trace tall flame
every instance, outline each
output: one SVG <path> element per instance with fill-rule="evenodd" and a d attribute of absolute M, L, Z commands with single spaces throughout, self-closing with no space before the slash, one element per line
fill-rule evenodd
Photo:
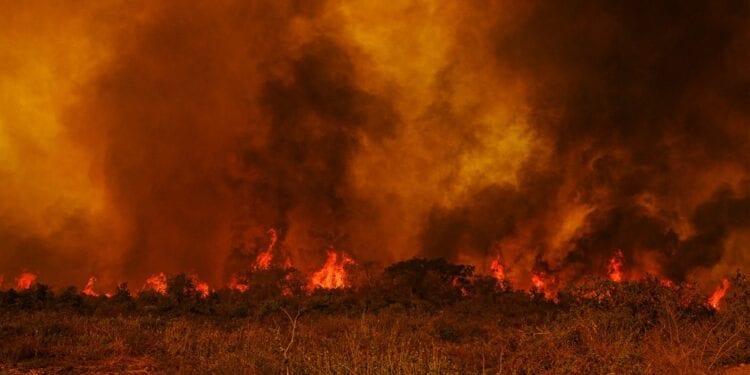
<path fill-rule="evenodd" d="M 37 275 L 33 273 L 29 272 L 23 272 L 16 280 L 17 290 L 26 290 L 31 288 L 35 284 L 37 279 Z"/>
<path fill-rule="evenodd" d="M 327 253 L 327 260 L 321 269 L 311 275 L 310 281 L 307 289 L 311 291 L 317 288 L 330 289 L 344 288 L 348 286 L 347 273 L 346 266 L 356 263 L 346 255 L 342 253 L 339 260 L 339 256 L 335 251 L 329 250 Z"/>
<path fill-rule="evenodd" d="M 492 260 L 490 267 L 492 274 L 497 280 L 499 282 L 504 281 L 506 277 L 504 265 L 502 263 L 499 258 Z"/>
<path fill-rule="evenodd" d="M 88 280 L 86 285 L 82 291 L 82 294 L 89 296 L 95 297 L 99 295 L 93 288 L 97 280 L 97 278 L 92 276 Z"/>
<path fill-rule="evenodd" d="M 278 238 L 276 229 L 272 228 L 267 231 L 271 236 L 271 241 L 267 249 L 259 253 L 257 257 L 253 267 L 255 269 L 266 270 L 270 268 L 273 255 L 273 249 L 276 243 Z"/>
<path fill-rule="evenodd" d="M 608 269 L 608 273 L 609 279 L 615 282 L 621 282 L 623 278 L 622 272 L 622 268 L 624 264 L 624 257 L 622 251 L 618 249 L 615 253 L 613 257 L 609 260 Z"/>
<path fill-rule="evenodd" d="M 709 305 L 715 309 L 719 310 L 721 301 L 727 292 L 728 288 L 729 288 L 730 284 L 728 279 L 724 278 L 721 283 L 721 285 L 713 292 L 708 301 Z"/>

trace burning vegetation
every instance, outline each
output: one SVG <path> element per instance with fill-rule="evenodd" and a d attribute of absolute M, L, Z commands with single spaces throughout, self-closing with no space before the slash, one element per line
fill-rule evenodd
<path fill-rule="evenodd" d="M 667 292 L 680 297 L 679 311 L 694 302 L 711 323 L 731 307 L 727 297 L 743 290 L 731 276 L 750 268 L 750 6 L 747 1 L 522 1 L 228 0 L 219 2 L 116 0 L 101 3 L 9 2 L 0 16 L 0 128 L 0 291 L 10 300 L 35 293 L 62 298 L 64 285 L 78 285 L 80 292 L 67 291 L 83 310 L 128 305 L 138 312 L 191 306 L 200 311 L 226 303 L 240 310 L 254 298 L 269 302 L 267 309 L 284 307 L 284 318 L 296 323 L 287 301 L 327 305 L 326 296 L 349 296 L 348 307 L 371 300 L 408 309 L 467 300 L 511 304 L 539 303 L 533 308 L 568 309 L 572 297 L 583 305 L 599 303 L 620 308 L 618 298 L 651 300 Z"/>
<path fill-rule="evenodd" d="M 94 372 L 150 371 L 200 373 L 225 372 L 325 372 L 326 366 L 342 366 L 359 373 L 369 370 L 421 373 L 438 366 L 447 373 L 476 371 L 534 373 L 624 372 L 647 368 L 653 373 L 708 372 L 741 364 L 750 361 L 750 284 L 742 273 L 725 280 L 709 298 L 696 285 L 684 282 L 668 284 L 655 276 L 614 281 L 604 269 L 600 277 L 587 279 L 576 287 L 549 288 L 556 283 L 542 271 L 534 273 L 531 290 L 517 289 L 509 280 L 475 273 L 473 266 L 453 264 L 441 259 L 410 259 L 379 269 L 352 262 L 343 253 L 331 251 L 324 265 L 307 279 L 287 268 L 252 269 L 240 276 L 246 288 L 210 288 L 193 275 L 152 275 L 141 289 L 133 293 L 125 283 L 103 296 L 93 291 L 96 280 L 92 277 L 80 293 L 74 288 L 52 289 L 36 280 L 28 289 L 0 291 L 0 327 L 5 337 L 0 343 L 0 369 L 77 369 Z"/>

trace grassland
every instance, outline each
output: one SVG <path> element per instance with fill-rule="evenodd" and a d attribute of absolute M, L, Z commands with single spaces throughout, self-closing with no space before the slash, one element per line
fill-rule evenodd
<path fill-rule="evenodd" d="M 690 286 L 666 287 L 654 279 L 620 283 L 597 281 L 575 289 L 561 291 L 556 301 L 549 301 L 541 294 L 514 290 L 508 286 L 485 288 L 481 279 L 470 279 L 468 296 L 454 290 L 428 277 L 412 284 L 407 290 L 395 288 L 400 281 L 382 278 L 370 286 L 289 296 L 219 291 L 206 298 L 197 297 L 187 288 L 176 289 L 173 282 L 167 295 L 142 293 L 134 298 L 123 292 L 111 298 L 82 296 L 70 290 L 53 293 L 42 285 L 23 292 L 0 292 L 0 373 L 145 373 L 246 374 L 684 374 L 722 373 L 750 361 L 750 290 L 744 276 L 736 276 L 719 312 L 705 305 L 705 297 Z"/>

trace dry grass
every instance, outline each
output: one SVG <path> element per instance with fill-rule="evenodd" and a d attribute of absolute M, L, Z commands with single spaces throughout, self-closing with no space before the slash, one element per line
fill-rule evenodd
<path fill-rule="evenodd" d="M 3 315 L 0 321 L 0 361 L 5 372 L 64 373 L 161 373 L 264 374 L 284 372 L 310 374 L 464 374 L 468 373 L 551 374 L 637 374 L 641 373 L 674 374 L 715 373 L 726 366 L 721 361 L 735 354 L 744 333 L 728 334 L 721 326 L 729 323 L 720 318 L 687 325 L 670 325 L 665 322 L 642 334 L 634 331 L 630 323 L 606 312 L 567 315 L 547 324 L 510 328 L 484 315 L 470 320 L 463 312 L 451 311 L 429 314 L 384 310 L 374 314 L 318 316 L 301 314 L 292 345 L 288 345 L 291 337 L 291 320 L 282 313 L 263 321 L 246 319 L 218 320 L 191 316 L 167 317 L 141 315 L 126 317 L 99 317 L 47 311 Z M 288 346 L 287 361 L 282 353 Z"/>
<path fill-rule="evenodd" d="M 272 287 L 266 293 L 256 284 L 257 294 L 222 291 L 202 299 L 188 288 L 171 288 L 167 295 L 141 294 L 135 299 L 123 292 L 112 298 L 85 298 L 68 290 L 53 294 L 43 285 L 24 292 L 0 292 L 0 373 L 167 373 L 202 374 L 710 374 L 744 370 L 739 365 L 750 362 L 750 284 L 741 274 L 736 277 L 719 313 L 706 306 L 705 298 L 690 286 L 666 287 L 655 279 L 622 283 L 600 282 L 562 291 L 556 303 L 543 299 L 541 295 L 497 287 L 495 281 L 472 280 L 469 297 L 453 289 L 451 277 L 416 279 L 406 272 L 396 278 L 350 290 L 326 291 L 282 297 Z M 453 268 L 437 262 L 438 266 L 453 273 Z M 435 280 L 444 280 L 444 285 L 435 288 Z"/>

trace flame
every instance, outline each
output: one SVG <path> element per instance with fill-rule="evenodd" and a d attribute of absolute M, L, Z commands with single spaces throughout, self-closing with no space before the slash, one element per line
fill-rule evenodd
<path fill-rule="evenodd" d="M 545 298 L 550 299 L 556 298 L 556 292 L 550 289 L 550 284 L 554 284 L 555 280 L 553 276 L 548 275 L 543 271 L 539 271 L 537 272 L 533 272 L 531 280 L 532 284 L 532 291 L 544 293 Z"/>
<path fill-rule="evenodd" d="M 200 296 L 204 298 L 208 296 L 210 292 L 210 288 L 208 284 L 205 282 L 198 282 L 195 286 L 196 291 L 200 292 Z"/>
<path fill-rule="evenodd" d="M 491 263 L 490 268 L 492 275 L 496 278 L 498 282 L 504 281 L 506 277 L 505 270 L 505 268 L 499 258 L 498 259 L 494 259 Z"/>
<path fill-rule="evenodd" d="M 719 310 L 720 306 L 720 302 L 725 295 L 730 285 L 729 280 L 725 278 L 722 281 L 720 286 L 713 292 L 708 301 L 708 304 L 715 309 Z"/>
<path fill-rule="evenodd" d="M 166 295 L 167 291 L 167 279 L 164 273 L 163 272 L 153 275 L 147 278 L 146 282 L 142 290 L 151 290 L 160 294 Z"/>
<path fill-rule="evenodd" d="M 29 272 L 24 272 L 16 278 L 17 290 L 26 290 L 31 288 L 35 284 L 37 279 L 37 275 L 33 273 Z"/>
<path fill-rule="evenodd" d="M 201 281 L 196 274 L 191 274 L 189 277 L 191 281 L 194 286 L 194 288 L 199 294 L 201 298 L 205 298 L 209 295 L 211 290 L 209 285 L 205 282 Z"/>
<path fill-rule="evenodd" d="M 272 228 L 267 231 L 271 236 L 271 241 L 269 245 L 266 250 L 259 253 L 253 266 L 254 269 L 266 270 L 270 268 L 273 255 L 273 248 L 276 243 L 278 238 L 276 229 Z"/>
<path fill-rule="evenodd" d="M 330 289 L 344 288 L 348 286 L 346 266 L 356 263 L 350 258 L 342 253 L 340 260 L 338 255 L 335 251 L 329 250 L 327 253 L 327 260 L 321 269 L 311 275 L 310 281 L 307 289 L 311 291 L 317 288 Z"/>
<path fill-rule="evenodd" d="M 624 264 L 624 257 L 622 251 L 618 249 L 615 253 L 613 257 L 609 260 L 608 269 L 608 273 L 609 279 L 615 282 L 621 282 L 623 277 L 622 272 L 622 268 Z"/>
<path fill-rule="evenodd" d="M 664 286 L 665 287 L 672 289 L 675 289 L 676 287 L 675 283 L 671 280 L 666 278 L 660 278 L 660 284 Z"/>
<path fill-rule="evenodd" d="M 227 288 L 233 290 L 239 291 L 240 292 L 244 292 L 248 290 L 249 286 L 245 283 L 239 280 L 237 276 L 235 275 L 234 274 L 227 285 Z"/>
<path fill-rule="evenodd" d="M 546 287 L 546 275 L 543 271 L 538 273 L 534 273 L 531 280 L 532 282 L 533 288 L 540 291 L 544 291 Z"/>
<path fill-rule="evenodd" d="M 82 291 L 82 294 L 89 296 L 95 297 L 99 295 L 96 291 L 93 290 L 94 286 L 97 281 L 97 278 L 93 276 L 89 278 L 85 287 Z"/>

